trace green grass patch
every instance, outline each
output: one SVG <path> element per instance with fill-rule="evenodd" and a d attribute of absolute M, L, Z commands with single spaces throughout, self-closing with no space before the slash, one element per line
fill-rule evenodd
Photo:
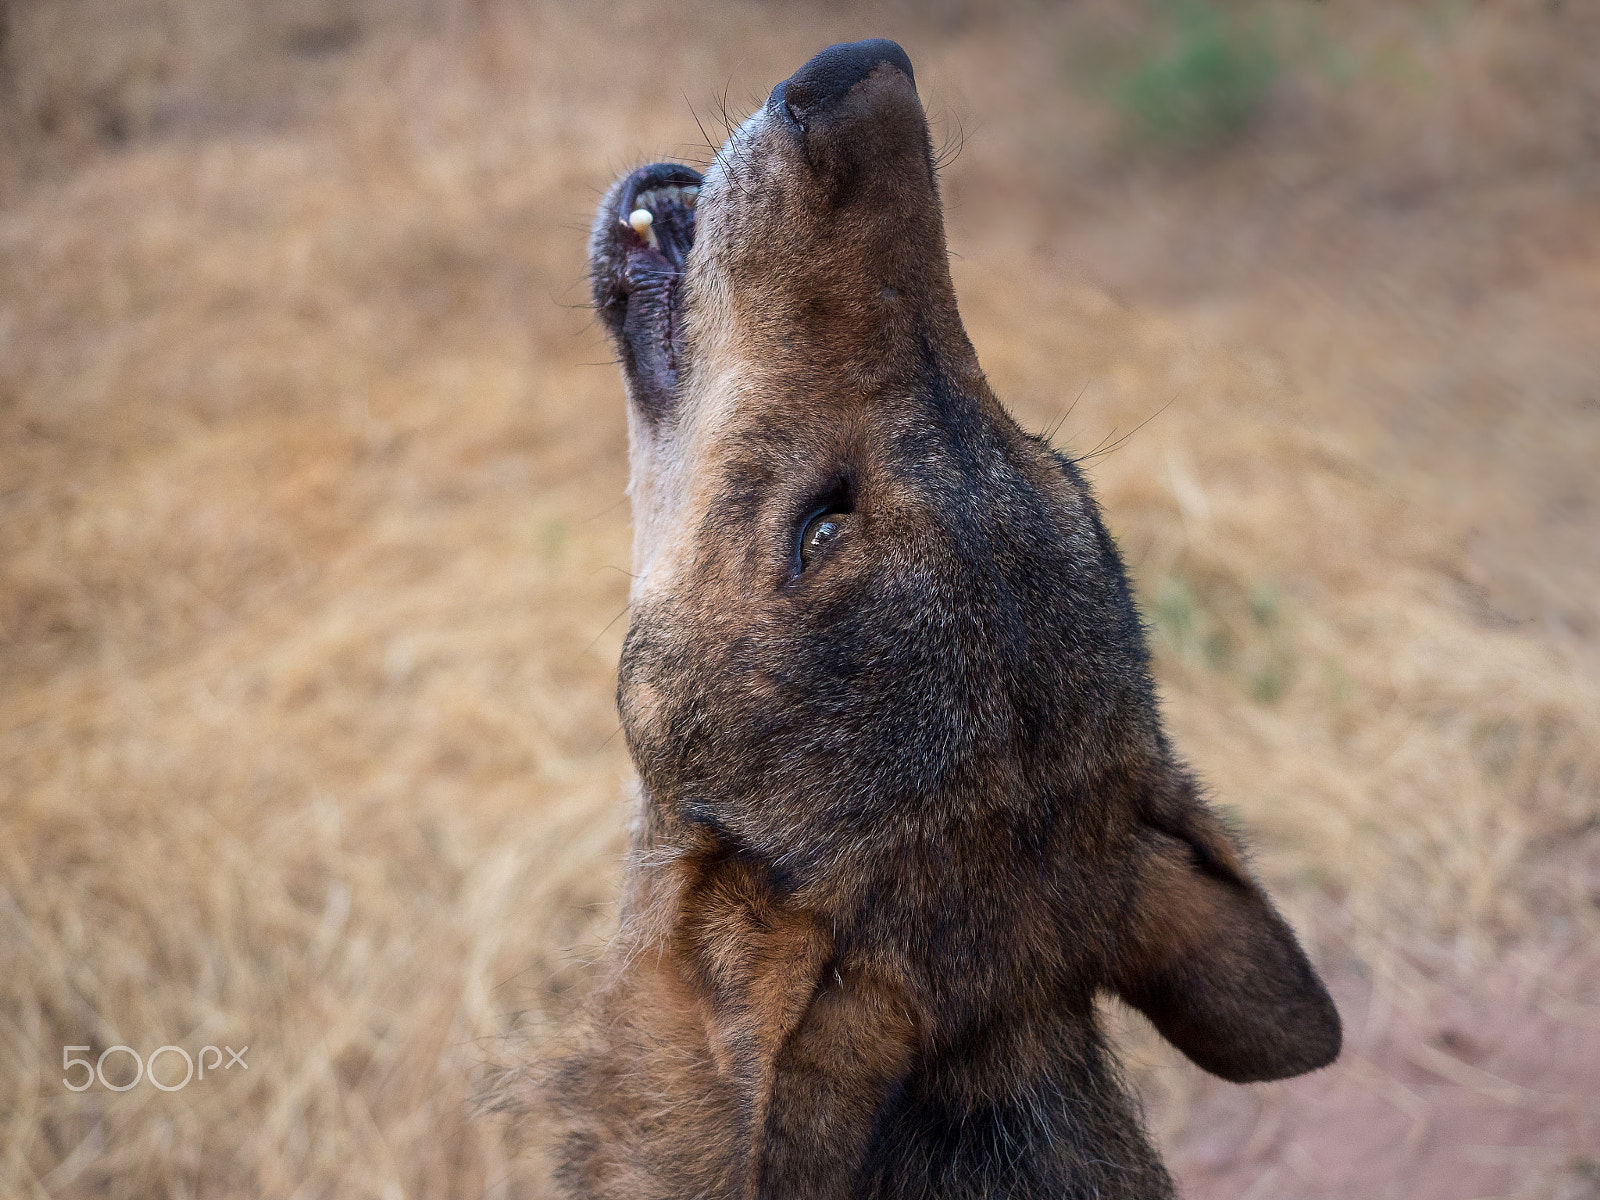
<path fill-rule="evenodd" d="M 1298 664 L 1283 595 L 1274 582 L 1264 580 L 1251 587 L 1240 581 L 1212 574 L 1196 578 L 1174 574 L 1160 579 L 1145 606 L 1158 655 L 1185 669 L 1201 668 L 1230 679 L 1255 702 L 1270 706 L 1281 700 L 1297 679 Z"/>
<path fill-rule="evenodd" d="M 1227 142 L 1247 127 L 1262 112 L 1280 75 L 1280 61 L 1261 19 L 1202 0 L 1162 0 L 1155 5 L 1156 29 L 1146 45 L 1112 86 L 1111 97 L 1129 131 L 1142 140 L 1182 150 L 1200 150 Z"/>

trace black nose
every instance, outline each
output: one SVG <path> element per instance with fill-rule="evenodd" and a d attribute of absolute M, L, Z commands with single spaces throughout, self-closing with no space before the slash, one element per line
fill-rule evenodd
<path fill-rule="evenodd" d="M 775 104 L 786 104 L 793 115 L 802 118 L 840 99 L 882 63 L 889 63 L 915 83 L 911 60 L 898 44 L 889 39 L 868 39 L 859 42 L 835 44 L 820 52 L 774 90 L 772 99 Z"/>

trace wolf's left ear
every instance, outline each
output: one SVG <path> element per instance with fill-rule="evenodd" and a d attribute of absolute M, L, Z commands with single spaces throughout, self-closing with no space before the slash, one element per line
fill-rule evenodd
<path fill-rule="evenodd" d="M 1325 1066 L 1339 1055 L 1342 1037 L 1339 1015 L 1328 993 L 1289 928 L 1248 873 L 1231 838 L 1197 798 L 1142 824 L 1140 854 L 1132 906 L 1111 984 L 1127 1002 L 1145 1014 L 1159 1031 L 1199 1066 L 1234 1083 L 1283 1078 Z"/>

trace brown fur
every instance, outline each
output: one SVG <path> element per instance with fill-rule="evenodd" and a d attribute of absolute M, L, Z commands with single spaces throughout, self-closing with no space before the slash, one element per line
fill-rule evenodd
<path fill-rule="evenodd" d="M 1095 1023 L 1095 994 L 1117 992 L 1200 1065 L 1236 1081 L 1311 1070 L 1337 1055 L 1340 1025 L 1326 992 L 1164 739 L 1127 579 L 1086 482 L 1074 465 L 1019 429 L 989 390 L 962 327 L 949 277 L 927 127 L 903 53 L 887 42 L 826 50 L 798 73 L 725 146 L 692 211 L 660 202 L 653 248 L 622 220 L 650 184 L 694 177 L 667 165 L 625 177 L 603 204 L 591 246 L 597 304 L 623 355 L 632 440 L 636 587 L 619 677 L 619 710 L 643 787 L 621 930 L 586 1048 L 559 1065 L 553 1096 L 567 1126 L 559 1179 L 582 1197 L 1167 1196 L 1172 1191 Z M 795 554 L 801 527 L 818 509 L 839 512 L 843 534 L 807 566 Z"/>

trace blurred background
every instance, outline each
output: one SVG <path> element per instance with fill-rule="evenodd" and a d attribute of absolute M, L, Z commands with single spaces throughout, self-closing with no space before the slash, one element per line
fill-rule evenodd
<path fill-rule="evenodd" d="M 621 384 L 585 304 L 584 235 L 597 196 L 620 170 L 662 157 L 704 158 L 771 86 L 826 43 L 880 34 L 908 48 L 942 147 L 942 186 L 964 316 L 992 382 L 1025 426 L 1086 457 L 1151 623 L 1165 705 L 1176 741 L 1251 836 L 1258 866 L 1336 991 L 1348 1049 L 1333 1069 L 1280 1085 L 1233 1088 L 1202 1076 L 1134 1018 L 1108 1010 L 1150 1119 L 1189 1197 L 1600 1198 L 1600 7 L 1580 0 L 867 4 L 708 0 L 702 4 L 540 0 L 0 0 L 0 1197 L 546 1197 L 536 1118 L 487 1111 L 478 1097 L 552 1029 L 614 921 L 628 763 L 613 710 L 614 664 L 626 625 L 628 516 Z M 244 1062 L 180 1084 L 183 1063 L 169 1050 L 249 1046 Z"/>

